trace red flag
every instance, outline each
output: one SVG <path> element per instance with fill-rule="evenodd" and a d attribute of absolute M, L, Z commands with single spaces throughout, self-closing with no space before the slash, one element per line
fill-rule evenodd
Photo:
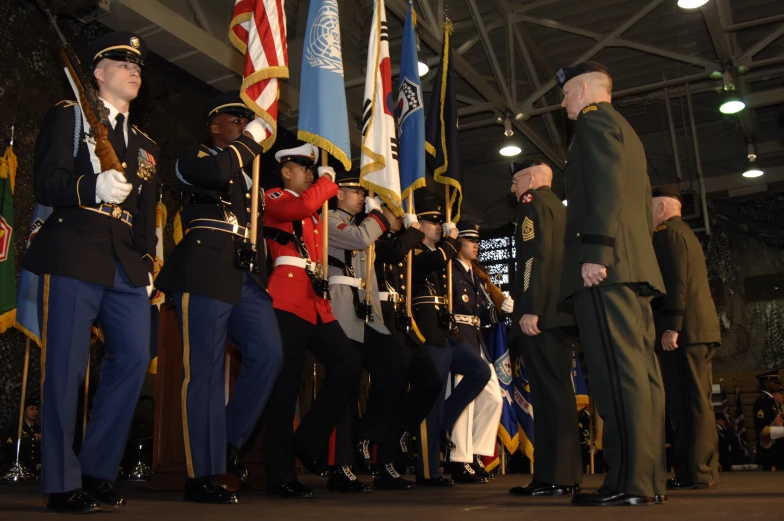
<path fill-rule="evenodd" d="M 236 0 L 229 32 L 229 37 L 232 43 L 245 57 L 243 80 L 240 90 L 242 100 L 266 123 L 268 137 L 261 143 L 265 152 L 274 144 L 277 132 L 278 103 L 279 93 L 279 79 L 289 77 L 286 31 L 285 0 Z"/>

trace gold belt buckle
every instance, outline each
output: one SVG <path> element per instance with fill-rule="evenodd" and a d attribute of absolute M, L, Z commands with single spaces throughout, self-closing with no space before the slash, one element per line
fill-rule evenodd
<path fill-rule="evenodd" d="M 117 206 L 112 206 L 111 216 L 116 219 L 120 219 L 122 217 L 123 211 L 121 207 Z"/>

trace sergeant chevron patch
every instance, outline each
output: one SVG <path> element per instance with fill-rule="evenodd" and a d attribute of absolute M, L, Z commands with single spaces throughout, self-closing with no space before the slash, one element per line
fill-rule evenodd
<path fill-rule="evenodd" d="M 522 224 L 522 237 L 523 241 L 527 241 L 535 239 L 534 223 L 530 218 L 526 216 Z"/>
<path fill-rule="evenodd" d="M 527 291 L 529 287 L 532 268 L 533 258 L 529 258 L 526 262 L 524 274 L 524 291 Z"/>

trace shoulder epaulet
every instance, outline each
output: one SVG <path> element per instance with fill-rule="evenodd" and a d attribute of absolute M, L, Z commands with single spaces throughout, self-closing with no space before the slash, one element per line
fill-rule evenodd
<path fill-rule="evenodd" d="M 157 145 L 157 142 L 155 141 L 148 135 L 144 132 L 139 129 L 134 123 L 132 127 L 134 130 L 145 137 L 154 144 Z"/>
<path fill-rule="evenodd" d="M 424 250 L 421 248 L 415 248 L 414 251 L 414 255 L 419 255 Z"/>
<path fill-rule="evenodd" d="M 68 108 L 78 104 L 78 102 L 73 100 L 61 100 L 54 106 L 57 106 L 63 108 Z"/>
<path fill-rule="evenodd" d="M 278 198 L 282 196 L 284 193 L 283 189 L 279 188 L 266 192 L 266 196 L 273 200 Z"/>
<path fill-rule="evenodd" d="M 658 226 L 654 229 L 654 232 L 656 232 L 664 230 L 667 228 L 665 224 L 662 224 Z"/>

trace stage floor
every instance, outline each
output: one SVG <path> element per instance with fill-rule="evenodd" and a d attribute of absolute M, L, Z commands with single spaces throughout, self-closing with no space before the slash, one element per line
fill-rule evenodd
<path fill-rule="evenodd" d="M 261 492 L 244 492 L 239 505 L 204 505 L 181 502 L 179 493 L 151 491 L 145 483 L 131 483 L 124 485 L 128 506 L 119 513 L 99 514 L 99 517 L 119 515 L 116 519 L 124 521 L 140 521 L 169 520 L 192 521 L 227 519 L 234 521 L 297 519 L 372 521 L 409 521 L 512 520 L 516 521 L 577 520 L 625 520 L 634 515 L 634 521 L 654 520 L 661 521 L 727 519 L 734 521 L 783 519 L 784 511 L 784 472 L 720 473 L 720 485 L 716 490 L 671 492 L 667 504 L 642 507 L 597 508 L 573 507 L 567 498 L 551 498 L 523 499 L 509 496 L 508 488 L 528 483 L 530 475 L 500 476 L 486 485 L 460 486 L 446 490 L 418 489 L 400 492 L 379 491 L 361 496 L 351 496 L 328 492 L 324 481 L 306 476 L 302 481 L 315 488 L 316 496 L 308 500 L 287 500 L 268 498 Z M 34 484 L 12 485 L 0 485 L 0 519 L 18 521 L 51 520 L 55 517 L 44 510 L 44 498 Z M 583 490 L 593 490 L 601 484 L 602 476 L 586 476 Z"/>

